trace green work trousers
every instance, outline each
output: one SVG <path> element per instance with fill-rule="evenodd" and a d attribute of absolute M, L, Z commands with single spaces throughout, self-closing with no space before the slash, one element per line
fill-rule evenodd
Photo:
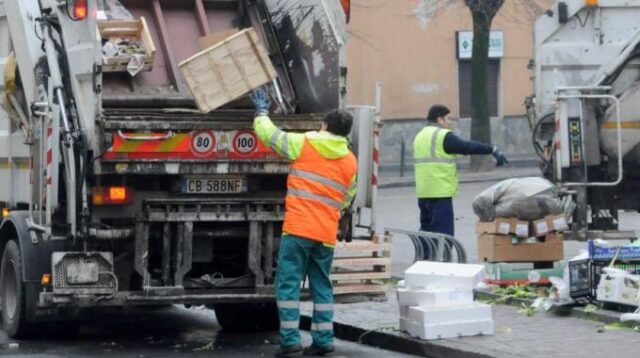
<path fill-rule="evenodd" d="M 301 283 L 307 275 L 314 305 L 311 329 L 311 336 L 315 345 L 325 347 L 333 344 L 333 294 L 330 273 L 334 252 L 333 248 L 320 242 L 288 235 L 283 235 L 280 242 L 276 280 L 276 293 L 280 322 L 280 330 L 281 346 L 286 347 L 300 344 L 299 323 L 299 311 L 301 288 Z"/>

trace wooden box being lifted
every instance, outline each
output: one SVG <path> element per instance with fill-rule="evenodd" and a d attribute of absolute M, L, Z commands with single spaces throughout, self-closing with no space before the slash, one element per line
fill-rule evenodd
<path fill-rule="evenodd" d="M 254 29 L 250 28 L 239 32 L 183 61 L 179 66 L 184 77 L 196 101 L 199 110 L 203 112 L 209 112 L 240 97 L 274 79 L 277 75 L 263 45 L 259 42 L 258 37 Z"/>
<path fill-rule="evenodd" d="M 136 48 L 134 52 L 145 55 L 144 63 L 142 71 L 152 71 L 156 50 L 154 43 L 144 16 L 137 20 L 127 21 L 104 20 L 98 21 L 98 28 L 102 38 L 112 42 L 123 41 L 133 41 L 141 47 Z M 105 56 L 103 52 L 103 72 L 107 73 L 112 72 L 127 72 L 127 67 L 134 53 L 121 53 L 111 56 Z"/>

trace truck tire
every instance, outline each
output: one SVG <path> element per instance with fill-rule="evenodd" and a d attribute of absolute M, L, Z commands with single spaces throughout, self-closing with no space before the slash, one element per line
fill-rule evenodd
<path fill-rule="evenodd" d="M 279 329 L 279 321 L 276 303 L 271 302 L 263 303 L 249 303 L 217 304 L 213 305 L 218 322 L 223 329 L 229 331 L 271 331 Z"/>
<path fill-rule="evenodd" d="M 1 300 L 2 322 L 7 335 L 12 338 L 26 338 L 28 334 L 28 324 L 26 318 L 27 307 L 26 292 L 22 279 L 22 266 L 20 250 L 15 240 L 9 240 L 5 247 L 0 266 L 0 290 Z"/>

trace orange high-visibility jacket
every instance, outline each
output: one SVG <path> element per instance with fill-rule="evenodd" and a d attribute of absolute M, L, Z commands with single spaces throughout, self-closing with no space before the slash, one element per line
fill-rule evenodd
<path fill-rule="evenodd" d="M 346 138 L 334 135 L 328 132 L 286 133 L 276 128 L 266 116 L 255 118 L 254 129 L 264 143 L 273 147 L 278 152 L 293 161 L 287 184 L 286 208 L 283 232 L 289 234 L 321 242 L 330 245 L 335 245 L 337 236 L 340 211 L 349 206 L 355 194 L 357 165 L 356 157 L 348 150 Z"/>

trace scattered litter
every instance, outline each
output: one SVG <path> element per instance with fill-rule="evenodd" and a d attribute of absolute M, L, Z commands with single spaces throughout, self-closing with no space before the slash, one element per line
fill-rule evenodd
<path fill-rule="evenodd" d="M 589 305 L 586 305 L 584 310 L 586 314 L 587 313 L 593 313 L 598 311 L 599 309 L 600 308 L 596 305 L 592 304 L 587 304 Z"/>
<path fill-rule="evenodd" d="M 193 351 L 210 351 L 215 350 L 215 343 L 212 341 L 200 347 L 193 349 Z"/>
<path fill-rule="evenodd" d="M 512 329 L 509 327 L 503 327 L 505 328 L 500 328 L 496 330 L 496 332 L 501 333 L 508 334 L 512 333 Z"/>
<path fill-rule="evenodd" d="M 519 308 L 518 311 L 518 312 L 525 315 L 525 316 L 529 317 L 533 316 L 536 312 L 536 308 L 532 305 L 528 305 L 522 302 L 520 310 Z"/>
<path fill-rule="evenodd" d="M 265 345 L 269 345 L 270 343 L 271 342 L 267 339 L 265 339 L 264 342 Z"/>
<path fill-rule="evenodd" d="M 19 347 L 19 343 L 13 342 L 11 343 L 10 343 L 6 346 L 10 349 L 18 349 Z"/>

